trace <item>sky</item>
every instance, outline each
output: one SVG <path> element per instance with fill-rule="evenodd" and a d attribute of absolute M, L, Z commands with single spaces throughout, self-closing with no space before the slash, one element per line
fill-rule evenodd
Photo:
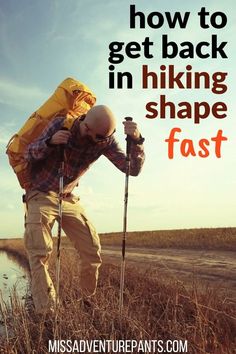
<path fill-rule="evenodd" d="M 235 89 L 235 49 L 236 19 L 235 2 L 231 0 L 185 1 L 181 0 L 167 1 L 133 1 L 49 0 L 32 1 L 0 0 L 0 98 L 1 118 L 0 141 L 0 238 L 22 237 L 24 230 L 24 211 L 21 197 L 23 193 L 9 164 L 5 151 L 7 142 L 33 112 L 41 106 L 66 77 L 73 77 L 85 83 L 96 93 L 98 104 L 107 104 L 117 117 L 117 139 L 125 150 L 125 139 L 122 122 L 125 116 L 132 116 L 145 139 L 146 160 L 140 176 L 129 178 L 128 231 L 213 227 L 236 227 L 236 182 L 235 167 L 236 163 L 235 148 L 236 139 L 234 95 Z M 79 195 L 89 217 L 99 232 L 122 231 L 125 176 L 110 163 L 105 157 L 101 157 L 81 179 L 79 187 L 73 192 Z M 206 101 L 211 106 L 218 101 L 227 104 L 227 116 L 223 119 L 216 119 L 212 113 L 198 124 L 194 124 L 194 119 L 169 118 L 167 110 L 166 119 L 148 119 L 146 106 L 148 102 L 159 102 L 161 95 L 166 95 L 166 100 L 175 103 L 178 111 L 178 104 L 184 101 L 191 102 L 192 118 L 194 102 Z M 210 88 L 190 89 L 152 88 L 150 80 L 148 89 L 142 88 L 142 65 L 148 65 L 148 70 L 160 74 L 160 65 L 174 66 L 176 72 L 186 72 L 186 65 L 192 65 L 192 72 L 209 72 Z M 115 64 L 115 73 L 130 72 L 133 80 L 131 89 L 127 88 L 125 80 L 122 88 L 109 88 L 110 42 L 124 42 L 121 52 L 124 57 L 123 63 Z M 162 39 L 165 33 L 170 41 L 176 41 L 180 50 L 182 41 L 192 42 L 194 49 L 193 58 L 163 58 Z M 211 43 L 202 51 L 212 53 L 212 34 L 217 36 L 217 45 L 226 40 L 225 52 L 228 58 L 222 58 L 218 51 L 217 58 L 198 58 L 195 48 L 202 41 Z M 177 10 L 181 13 L 190 12 L 186 28 L 169 28 L 166 13 L 170 12 L 172 17 Z M 212 75 L 216 72 L 228 72 L 225 81 L 228 90 L 222 94 L 212 94 Z M 168 158 L 168 145 L 165 141 L 173 128 L 180 128 L 181 132 L 175 135 L 181 141 L 174 143 L 174 159 Z M 139 28 L 139 19 L 135 18 L 135 28 L 130 28 L 130 4 L 135 5 L 135 11 L 143 11 L 145 18 L 145 28 Z M 180 149 L 182 139 L 192 139 L 197 156 L 182 157 Z M 215 146 L 212 140 L 220 129 L 228 140 L 222 142 L 220 159 L 215 156 Z M 210 155 L 204 158 L 198 156 L 198 143 L 200 139 L 208 139 Z M 211 14 L 206 18 L 210 28 L 201 29 L 198 13 L 203 6 Z M 134 41 L 140 45 L 140 51 L 131 51 L 137 58 L 127 57 L 129 43 Z M 220 13 L 224 13 L 228 22 L 223 28 L 213 28 L 212 23 L 220 27 L 221 17 Z M 145 53 L 143 42 L 147 36 L 152 43 Z M 164 24 L 158 28 L 150 28 L 151 18 L 156 26 L 162 18 Z"/>

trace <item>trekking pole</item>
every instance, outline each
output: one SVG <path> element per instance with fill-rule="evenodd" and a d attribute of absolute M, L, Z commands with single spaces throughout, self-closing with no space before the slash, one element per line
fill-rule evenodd
<path fill-rule="evenodd" d="M 56 311 L 57 311 L 59 303 L 59 295 L 60 275 L 60 248 L 61 240 L 62 220 L 62 201 L 63 197 L 64 177 L 64 145 L 62 145 L 58 148 L 60 148 L 60 165 L 58 173 L 59 175 L 59 190 L 58 197 L 59 201 L 58 208 L 58 224 L 57 245 L 56 266 Z"/>
<path fill-rule="evenodd" d="M 122 252 L 121 271 L 120 282 L 120 292 L 119 305 L 119 309 L 120 317 L 122 316 L 123 306 L 124 283 L 125 267 L 125 254 L 126 240 L 127 220 L 128 195 L 128 186 L 130 170 L 130 155 L 131 139 L 129 135 L 127 135 L 126 140 L 126 169 L 125 184 L 124 205 L 123 226 L 122 250 Z M 128 121 L 132 121 L 132 117 L 126 117 L 125 120 Z"/>

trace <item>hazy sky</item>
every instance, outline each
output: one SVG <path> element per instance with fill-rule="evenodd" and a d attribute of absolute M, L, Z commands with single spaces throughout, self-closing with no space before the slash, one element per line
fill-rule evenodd
<path fill-rule="evenodd" d="M 38 1 L 22 0 L 1 0 L 0 5 L 0 94 L 1 119 L 0 142 L 1 153 L 0 158 L 1 169 L 0 178 L 0 208 L 1 226 L 0 237 L 11 237 L 23 235 L 23 206 L 21 202 L 22 191 L 13 172 L 9 166 L 5 150 L 6 142 L 22 125 L 25 120 L 46 100 L 64 78 L 71 76 L 83 81 L 97 94 L 97 104 L 107 104 L 114 112 L 118 121 L 117 138 L 125 149 L 122 121 L 125 116 L 133 116 L 145 138 L 146 161 L 142 172 L 138 177 L 130 179 L 128 226 L 129 230 L 143 230 L 202 227 L 236 226 L 236 201 L 235 194 L 236 184 L 235 167 L 236 163 L 235 150 L 236 136 L 235 119 L 235 64 L 236 6 L 234 0 L 217 1 L 213 0 L 196 2 L 179 0 L 171 1 L 140 1 L 42 0 Z M 100 233 L 122 230 L 124 187 L 125 176 L 102 156 L 81 180 L 80 186 L 74 191 L 79 194 L 88 214 Z M 212 114 L 198 125 L 193 123 L 193 119 L 165 118 L 146 119 L 146 104 L 151 101 L 159 102 L 160 95 L 166 95 L 166 99 L 177 104 L 183 101 L 196 102 L 207 101 L 210 105 L 219 101 L 226 102 L 228 109 L 226 119 L 215 119 Z M 191 64 L 193 73 L 207 71 L 210 77 L 210 89 L 142 89 L 141 70 L 143 65 L 148 65 L 149 70 L 159 73 L 161 65 L 174 65 L 176 72 L 182 71 L 186 72 L 186 66 Z M 120 41 L 126 44 L 132 41 L 142 43 L 147 36 L 154 44 L 148 49 L 153 58 L 145 58 L 143 47 L 139 58 L 128 58 L 123 49 L 124 61 L 120 64 L 115 64 L 115 71 L 131 72 L 133 77 L 133 89 L 109 89 L 108 81 L 109 65 L 109 42 Z M 229 59 L 222 59 L 219 53 L 216 59 L 199 59 L 194 51 L 194 59 L 162 59 L 162 34 L 167 34 L 170 41 L 182 42 L 191 41 L 195 46 L 202 41 L 211 42 L 212 35 L 217 35 L 218 47 L 224 40 L 228 42 L 224 49 Z M 210 140 L 210 156 L 206 158 L 195 156 L 183 157 L 180 153 L 180 142 L 175 143 L 173 160 L 168 158 L 167 145 L 165 141 L 174 127 L 181 128 L 182 132 L 175 135 L 179 140 L 192 139 L 197 153 L 199 140 L 203 138 Z M 152 29 L 147 24 L 145 29 L 129 29 L 129 16 L 130 4 L 136 4 L 136 10 L 144 12 L 145 16 L 154 11 L 161 13 L 164 18 L 164 25 L 158 29 Z M 224 12 L 227 17 L 227 25 L 223 28 L 215 28 L 201 29 L 197 13 L 204 6 L 209 13 Z M 175 11 L 190 12 L 186 29 L 169 29 L 165 14 L 169 11 L 173 15 Z M 228 89 L 224 94 L 215 94 L 211 92 L 213 72 L 227 72 L 226 84 Z M 222 158 L 215 157 L 213 138 L 219 129 L 223 129 L 223 135 L 229 139 L 221 144 Z M 220 16 L 213 15 L 212 19 L 218 27 L 221 22 Z M 204 47 L 203 53 L 211 52 L 211 45 Z M 157 15 L 153 17 L 155 24 L 162 17 Z"/>

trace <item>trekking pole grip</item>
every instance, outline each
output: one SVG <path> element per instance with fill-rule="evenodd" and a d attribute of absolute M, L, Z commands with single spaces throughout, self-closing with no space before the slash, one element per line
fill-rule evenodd
<path fill-rule="evenodd" d="M 126 148 L 126 154 L 127 156 L 130 152 L 131 140 L 131 138 L 128 134 L 126 138 L 127 143 Z M 131 117 L 125 117 L 125 120 L 127 121 L 131 121 L 134 119 Z"/>
<path fill-rule="evenodd" d="M 59 150 L 60 162 L 63 162 L 64 160 L 64 150 L 65 146 L 66 145 L 62 144 L 60 145 L 59 146 Z"/>
<path fill-rule="evenodd" d="M 66 146 L 66 144 L 60 144 L 59 146 L 60 162 L 64 162 L 64 150 Z M 63 130 L 67 131 L 69 129 L 65 127 L 62 127 L 61 130 Z"/>

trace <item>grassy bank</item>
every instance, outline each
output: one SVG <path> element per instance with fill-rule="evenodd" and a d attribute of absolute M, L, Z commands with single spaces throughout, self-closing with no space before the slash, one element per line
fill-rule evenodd
<path fill-rule="evenodd" d="M 236 251 L 236 228 L 202 228 L 198 229 L 167 230 L 132 232 L 127 233 L 127 243 L 130 247 L 151 248 L 171 248 L 192 249 Z M 122 233 L 116 232 L 118 233 L 105 233 L 100 235 L 102 245 L 121 245 Z"/>
<path fill-rule="evenodd" d="M 147 231 L 127 232 L 127 245 L 131 247 L 146 248 L 177 248 L 184 249 L 215 250 L 236 251 L 236 228 L 200 228 L 198 229 L 190 229 L 168 230 Z M 122 232 L 114 232 L 112 233 L 101 233 L 100 238 L 102 246 L 120 246 L 122 239 Z M 0 250 L 4 247 L 9 247 L 13 249 L 20 249 L 24 253 L 22 239 L 0 239 Z M 71 245 L 69 239 L 66 237 L 62 237 L 62 246 L 66 247 Z M 54 238 L 54 242 L 56 242 L 56 238 Z"/>
<path fill-rule="evenodd" d="M 145 270 L 127 267 L 125 275 L 125 287 L 123 319 L 119 320 L 119 290 L 120 268 L 110 264 L 104 264 L 101 269 L 97 293 L 93 300 L 92 307 L 87 308 L 78 301 L 78 266 L 79 260 L 76 256 L 72 258 L 70 252 L 62 249 L 61 284 L 61 302 L 57 325 L 51 317 L 45 326 L 43 319 L 37 319 L 33 311 L 27 312 L 18 299 L 12 296 L 12 307 L 6 307 L 2 302 L 1 309 L 4 327 L 7 335 L 3 336 L 0 342 L 0 352 L 7 353 L 48 353 L 48 339 L 87 339 L 135 339 L 188 340 L 188 353 L 199 354 L 203 353 L 226 354 L 232 354 L 236 344 L 236 305 L 234 300 L 220 294 L 217 289 L 207 288 L 199 290 L 197 284 L 193 283 L 188 289 L 180 282 L 164 280 L 161 274 L 156 270 L 149 269 Z M 53 278 L 55 278 L 54 260 L 52 257 L 50 266 Z"/>
<path fill-rule="evenodd" d="M 87 308 L 78 300 L 79 293 L 78 274 L 79 257 L 66 248 L 61 250 L 61 301 L 57 323 L 50 317 L 45 325 L 44 319 L 37 318 L 32 308 L 28 312 L 16 296 L 12 295 L 10 308 L 1 301 L 0 311 L 5 334 L 0 339 L 0 353 L 23 354 L 37 353 L 41 354 L 48 353 L 48 341 L 54 338 L 59 339 L 82 340 L 103 339 L 164 340 L 188 340 L 188 354 L 232 354 L 236 344 L 236 301 L 227 294 L 214 287 L 199 287 L 194 279 L 186 286 L 182 282 L 164 277 L 158 269 L 126 266 L 123 318 L 119 319 L 119 295 L 120 267 L 112 264 L 103 264 L 101 268 L 98 288 L 91 307 Z M 129 242 L 134 242 L 134 247 L 170 247 L 199 249 L 203 246 L 208 249 L 222 249 L 231 250 L 235 245 L 235 229 L 200 229 L 194 230 L 159 231 L 143 233 L 129 233 Z M 18 255 L 18 261 L 27 264 L 27 260 L 22 240 L 0 240 L 0 249 Z M 120 244 L 120 234 L 111 234 L 101 236 L 103 245 L 109 244 Z M 55 280 L 55 252 L 50 261 L 50 268 L 53 279 Z M 63 242 L 66 246 L 69 242 L 64 238 Z"/>

